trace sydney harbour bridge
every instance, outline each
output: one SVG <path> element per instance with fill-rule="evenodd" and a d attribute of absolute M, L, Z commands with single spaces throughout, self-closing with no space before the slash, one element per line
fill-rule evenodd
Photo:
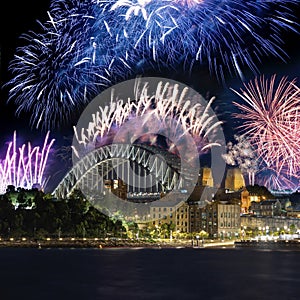
<path fill-rule="evenodd" d="M 112 180 L 120 178 L 126 183 L 128 197 L 139 198 L 146 197 L 150 198 L 172 190 L 179 190 L 188 189 L 192 184 L 194 179 L 192 174 L 196 171 L 184 167 L 178 156 L 160 148 L 147 145 L 133 144 L 112 144 L 97 148 L 87 154 L 75 163 L 56 188 L 53 193 L 56 198 L 67 198 L 75 189 L 79 189 L 88 195 L 105 193 L 105 180 Z"/>

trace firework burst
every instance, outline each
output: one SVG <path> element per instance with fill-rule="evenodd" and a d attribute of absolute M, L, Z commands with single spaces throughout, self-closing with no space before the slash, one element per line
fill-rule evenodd
<path fill-rule="evenodd" d="M 0 192 L 1 194 L 5 193 L 8 185 L 12 185 L 16 187 L 31 189 L 36 184 L 40 186 L 43 190 L 47 181 L 45 177 L 45 172 L 50 151 L 55 140 L 53 139 L 49 141 L 49 132 L 47 133 L 42 147 L 38 146 L 32 147 L 30 142 L 19 147 L 17 144 L 16 132 L 14 132 L 13 139 L 9 142 L 5 157 L 4 159 L 0 160 Z"/>
<path fill-rule="evenodd" d="M 141 84 L 137 79 L 134 94 L 134 99 L 113 98 L 109 104 L 101 107 L 91 115 L 91 119 L 85 128 L 74 127 L 75 139 L 78 146 L 74 148 L 75 153 L 79 158 L 91 150 L 103 145 L 116 142 L 116 134 L 117 136 L 117 142 L 142 143 L 164 147 L 170 152 L 177 154 L 184 148 L 185 153 L 189 151 L 189 146 L 185 142 L 185 136 L 190 135 L 194 140 L 200 155 L 208 152 L 213 147 L 222 145 L 222 141 L 214 139 L 214 133 L 222 126 L 222 121 L 219 121 L 216 115 L 211 113 L 211 106 L 215 98 L 213 97 L 207 102 L 204 98 L 196 99 L 189 91 L 187 87 L 182 89 L 176 84 L 160 81 L 154 90 L 147 83 Z M 164 137 L 163 141 L 160 139 Z"/>
<path fill-rule="evenodd" d="M 244 89 L 239 92 L 233 90 L 244 100 L 244 104 L 233 102 L 242 112 L 234 115 L 234 116 L 243 120 L 243 124 L 240 128 L 244 134 L 248 137 L 251 142 L 260 161 L 259 169 L 262 171 L 267 170 L 272 170 L 272 178 L 278 178 L 265 183 L 270 189 L 293 189 L 297 187 L 299 183 L 300 173 L 300 166 L 299 162 L 300 154 L 299 146 L 300 136 L 300 89 L 296 85 L 296 80 L 289 81 L 286 76 L 277 81 L 274 74 L 270 79 L 266 79 L 262 76 L 244 85 Z"/>
<path fill-rule="evenodd" d="M 67 121 L 74 109 L 80 109 L 106 87 L 150 69 L 159 70 L 177 69 L 183 64 L 185 70 L 192 71 L 194 65 L 207 66 L 212 74 L 216 74 L 220 81 L 225 81 L 226 74 L 237 75 L 243 78 L 243 69 L 249 69 L 254 73 L 259 73 L 258 66 L 262 57 L 268 55 L 284 60 L 288 57 L 282 48 L 281 33 L 286 30 L 297 31 L 291 6 L 298 4 L 298 0 L 267 1 L 199 0 L 174 1 L 168 0 L 108 0 L 66 1 L 56 0 L 51 2 L 48 22 L 42 25 L 42 32 L 26 34 L 29 45 L 18 48 L 15 57 L 9 67 L 14 77 L 8 84 L 11 86 L 9 98 L 18 104 L 18 112 L 31 110 L 32 114 L 32 123 L 38 127 L 52 128 L 60 125 L 63 119 Z"/>
<path fill-rule="evenodd" d="M 255 151 L 251 144 L 245 136 L 241 136 L 235 135 L 234 137 L 237 143 L 227 142 L 227 154 L 222 155 L 225 161 L 228 165 L 236 166 L 237 165 L 240 169 L 242 173 L 247 175 L 248 179 L 248 185 L 254 185 L 255 181 L 255 175 L 257 171 L 257 159 Z"/>

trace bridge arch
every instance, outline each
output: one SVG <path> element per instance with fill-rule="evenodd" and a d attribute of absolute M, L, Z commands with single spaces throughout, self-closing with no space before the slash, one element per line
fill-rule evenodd
<path fill-rule="evenodd" d="M 124 180 L 128 185 L 129 190 L 135 193 L 142 192 L 158 193 L 185 188 L 193 178 L 189 174 L 191 170 L 182 170 L 179 157 L 164 150 L 156 147 L 136 144 L 112 144 L 97 148 L 89 153 L 79 160 L 65 176 L 54 190 L 53 195 L 57 198 L 67 198 L 76 188 L 85 191 L 95 191 L 101 194 L 104 190 L 104 179 L 117 179 L 112 177 L 116 176 Z M 135 174 L 133 177 L 133 170 Z"/>

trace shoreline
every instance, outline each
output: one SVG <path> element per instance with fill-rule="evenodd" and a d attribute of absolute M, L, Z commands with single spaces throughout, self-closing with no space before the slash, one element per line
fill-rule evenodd
<path fill-rule="evenodd" d="M 229 241 L 205 243 L 203 245 L 197 246 L 193 245 L 192 240 L 177 240 L 173 241 L 159 240 L 151 240 L 153 241 L 145 240 L 115 239 L 74 239 L 66 238 L 64 239 L 57 239 L 35 240 L 30 239 L 14 240 L 0 240 L 0 248 L 36 248 L 40 249 L 47 248 L 95 248 L 99 249 L 112 248 L 159 248 L 201 248 L 224 247 L 229 247 L 234 246 L 234 241 Z"/>
<path fill-rule="evenodd" d="M 244 240 L 240 240 L 242 241 L 237 241 L 234 243 L 236 248 L 243 248 L 268 249 L 272 249 L 276 250 L 276 249 L 280 250 L 285 249 L 291 249 L 300 250 L 300 240 L 276 240 L 270 241 Z"/>
<path fill-rule="evenodd" d="M 111 238 L 107 239 L 101 238 L 88 239 L 82 238 L 42 239 L 40 240 L 28 239 L 22 238 L 24 239 L 12 239 L 0 240 L 0 248 L 29 248 L 46 249 L 63 248 L 68 249 L 83 248 L 106 249 L 147 248 L 151 249 L 182 248 L 200 249 L 213 248 L 223 248 L 254 249 L 269 249 L 274 250 L 291 249 L 300 250 L 300 240 L 278 241 L 261 241 L 239 240 L 219 240 L 221 241 L 215 240 L 206 241 L 203 243 L 196 243 L 191 240 L 161 240 L 131 239 Z"/>

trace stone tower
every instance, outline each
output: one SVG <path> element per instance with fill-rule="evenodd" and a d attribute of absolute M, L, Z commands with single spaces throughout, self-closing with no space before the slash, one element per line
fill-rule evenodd
<path fill-rule="evenodd" d="M 240 169 L 238 168 L 232 168 L 227 170 L 225 181 L 225 189 L 227 189 L 230 191 L 235 191 L 239 190 L 244 187 L 245 187 L 245 183 L 243 175 Z"/>
<path fill-rule="evenodd" d="M 202 186 L 206 186 L 213 187 L 214 185 L 213 179 L 212 172 L 211 168 L 205 167 L 204 166 L 201 170 L 200 179 L 201 177 L 201 184 Z"/>

